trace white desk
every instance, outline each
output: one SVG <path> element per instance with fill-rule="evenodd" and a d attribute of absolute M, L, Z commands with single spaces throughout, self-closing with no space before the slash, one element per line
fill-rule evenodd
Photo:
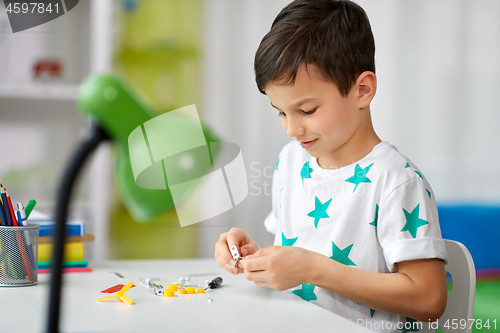
<path fill-rule="evenodd" d="M 219 333 L 258 332 L 343 332 L 370 332 L 341 317 L 307 302 L 292 294 L 259 287 L 245 279 L 243 275 L 235 276 L 224 271 L 211 259 L 191 260 L 111 261 L 90 264 L 95 271 L 88 273 L 70 273 L 64 275 L 61 332 L 148 332 L 215 332 Z M 46 326 L 46 309 L 50 278 L 48 274 L 38 274 L 38 286 L 10 288 L 0 287 L 0 332 L 43 332 Z M 192 277 L 190 281 L 203 283 L 217 276 L 222 277 L 224 281 L 221 287 L 203 294 L 181 295 L 172 298 L 168 297 L 149 295 L 147 287 L 140 284 L 139 277 L 156 277 L 162 279 L 156 283 L 164 285 L 176 281 L 182 276 L 213 272 L 218 274 L 208 276 Z M 126 293 L 134 302 L 132 306 L 118 301 L 96 302 L 98 298 L 107 296 L 99 291 L 118 284 L 125 284 L 130 281 L 137 285 Z M 124 281 L 109 272 L 115 271 L 127 277 Z M 207 298 L 212 298 L 213 302 L 209 303 Z"/>

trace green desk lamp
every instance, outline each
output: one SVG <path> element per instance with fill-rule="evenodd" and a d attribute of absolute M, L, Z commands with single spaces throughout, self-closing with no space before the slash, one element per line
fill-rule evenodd
<path fill-rule="evenodd" d="M 117 158 L 115 166 L 118 186 L 124 204 L 136 220 L 144 222 L 148 219 L 160 213 L 176 207 L 168 184 L 163 184 L 163 188 L 155 185 L 142 187 L 137 185 L 129 153 L 128 142 L 130 134 L 139 128 L 144 129 L 143 124 L 154 118 L 156 114 L 137 98 L 129 86 L 123 80 L 112 74 L 91 77 L 82 84 L 78 100 L 78 104 L 83 113 L 91 117 L 92 121 L 91 129 L 88 136 L 82 141 L 65 171 L 58 192 L 56 208 L 56 224 L 54 238 L 53 270 L 51 279 L 48 314 L 48 332 L 59 332 L 59 325 L 60 305 L 62 281 L 62 272 L 64 253 L 64 241 L 67 215 L 72 189 L 79 173 L 85 161 L 92 151 L 102 142 L 109 140 L 115 141 L 117 148 Z M 208 172 L 213 163 L 214 158 L 218 153 L 217 149 L 210 149 L 210 142 L 216 142 L 220 141 L 215 134 L 206 127 L 202 125 L 203 135 L 208 145 L 195 149 L 191 149 L 188 153 L 196 165 L 203 166 L 194 169 L 188 177 L 192 178 L 193 174 L 202 175 Z M 173 117 L 175 125 L 170 124 L 172 129 L 179 128 L 183 131 L 183 138 L 190 137 L 189 133 L 199 132 L 199 124 L 185 117 Z M 201 159 L 206 161 L 208 155 L 211 163 L 195 163 Z M 188 196 L 193 187 L 185 187 L 185 195 Z M 182 172 L 175 177 L 181 179 L 186 177 Z M 169 160 L 175 160 L 183 156 L 179 155 Z"/>

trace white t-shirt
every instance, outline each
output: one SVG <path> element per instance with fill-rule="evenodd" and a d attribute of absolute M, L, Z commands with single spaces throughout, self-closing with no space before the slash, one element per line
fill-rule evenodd
<path fill-rule="evenodd" d="M 447 262 L 445 245 L 441 237 L 436 204 L 432 189 L 419 169 L 407 158 L 399 153 L 395 147 L 386 142 L 379 143 L 367 156 L 352 164 L 338 169 L 324 169 L 319 166 L 316 158 L 309 155 L 295 140 L 286 145 L 280 153 L 273 179 L 272 210 L 264 222 L 266 229 L 275 235 L 274 245 L 295 246 L 320 253 L 346 265 L 373 272 L 388 273 L 395 271 L 395 263 L 409 260 L 429 258 L 440 258 Z M 373 310 L 327 290 L 309 284 L 305 284 L 289 290 L 294 294 L 369 328 L 378 321 L 379 331 L 396 332 L 407 320 L 393 314 Z"/>

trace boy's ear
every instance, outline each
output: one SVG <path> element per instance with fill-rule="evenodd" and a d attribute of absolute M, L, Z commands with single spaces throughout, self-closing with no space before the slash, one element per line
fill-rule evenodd
<path fill-rule="evenodd" d="M 359 75 L 355 85 L 358 89 L 358 108 L 361 109 L 368 107 L 376 92 L 377 84 L 377 80 L 376 76 L 373 72 L 369 71 L 365 71 Z"/>

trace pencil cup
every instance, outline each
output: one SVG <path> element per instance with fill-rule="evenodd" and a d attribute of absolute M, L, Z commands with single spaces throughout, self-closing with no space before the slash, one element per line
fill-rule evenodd
<path fill-rule="evenodd" d="M 38 256 L 39 224 L 19 227 L 4 226 L 0 226 L 0 286 L 9 287 L 37 285 Z"/>

